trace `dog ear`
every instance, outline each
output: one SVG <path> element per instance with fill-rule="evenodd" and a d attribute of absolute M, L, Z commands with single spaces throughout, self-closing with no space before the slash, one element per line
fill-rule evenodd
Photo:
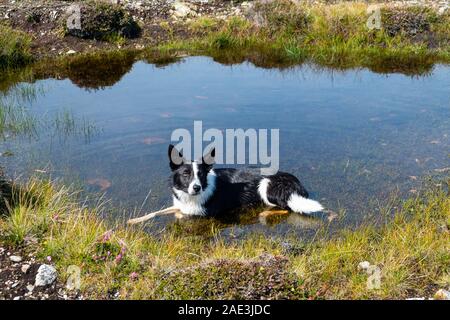
<path fill-rule="evenodd" d="M 172 171 L 176 170 L 177 169 L 183 164 L 184 160 L 182 153 L 171 144 L 170 143 L 168 150 L 168 155 L 170 163 L 170 167 Z"/>
<path fill-rule="evenodd" d="M 212 148 L 208 153 L 203 156 L 202 161 L 203 164 L 210 168 L 212 168 L 215 162 L 215 148 Z"/>

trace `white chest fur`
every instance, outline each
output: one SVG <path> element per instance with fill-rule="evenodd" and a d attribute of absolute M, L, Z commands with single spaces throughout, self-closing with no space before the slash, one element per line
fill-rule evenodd
<path fill-rule="evenodd" d="M 173 206 L 179 209 L 183 214 L 190 215 L 205 215 L 206 211 L 204 205 L 213 194 L 216 188 L 216 175 L 214 171 L 210 170 L 207 176 L 207 188 L 197 195 L 190 195 L 183 191 L 173 188 L 175 194 L 173 197 Z"/>

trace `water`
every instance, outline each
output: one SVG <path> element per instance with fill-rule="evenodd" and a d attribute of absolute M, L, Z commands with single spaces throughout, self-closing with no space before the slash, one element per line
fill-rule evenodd
<path fill-rule="evenodd" d="M 55 178 L 74 183 L 88 193 L 104 192 L 113 205 L 126 209 L 115 212 L 116 219 L 129 215 L 133 208 L 142 206 L 144 212 L 170 205 L 169 176 L 170 172 L 166 155 L 171 133 L 176 127 L 192 130 L 194 120 L 203 120 L 203 128 L 280 128 L 280 169 L 297 175 L 313 197 L 334 211 L 345 210 L 346 214 L 341 224 L 350 225 L 364 222 L 368 213 L 373 212 L 395 193 L 404 197 L 413 194 L 423 176 L 444 171 L 450 164 L 450 66 L 437 65 L 429 75 L 412 77 L 400 74 L 379 74 L 366 70 L 356 70 L 341 72 L 322 70 L 305 65 L 287 70 L 262 69 L 246 63 L 232 66 L 221 65 L 206 57 L 190 57 L 179 63 L 159 67 L 139 61 L 115 83 L 98 90 L 80 87 L 81 81 L 47 79 L 36 81 L 32 86 L 39 89 L 37 96 L 25 104 L 35 120 L 48 123 L 37 127 L 33 135 L 22 134 L 4 139 L 0 146 L 3 156 L 2 163 L 9 175 L 25 175 L 43 171 Z M 317 227 L 324 218 L 321 214 L 315 219 L 302 219 L 295 215 L 280 219 L 269 225 L 262 225 L 254 215 L 249 219 L 227 221 L 226 225 L 238 225 L 237 229 L 223 231 L 244 233 L 250 230 L 260 230 L 272 234 L 282 234 L 288 231 L 300 233 Z M 209 222 L 186 222 L 187 227 L 210 228 Z M 156 226 L 173 225 L 173 219 L 158 217 Z"/>

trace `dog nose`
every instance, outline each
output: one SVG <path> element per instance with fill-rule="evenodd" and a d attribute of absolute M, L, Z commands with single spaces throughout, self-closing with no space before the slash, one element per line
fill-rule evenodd
<path fill-rule="evenodd" d="M 199 192 L 201 188 L 201 186 L 199 185 L 193 185 L 193 189 L 195 192 Z"/>

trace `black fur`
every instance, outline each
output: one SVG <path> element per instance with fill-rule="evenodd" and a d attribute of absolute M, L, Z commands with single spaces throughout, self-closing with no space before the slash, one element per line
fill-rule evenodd
<path fill-rule="evenodd" d="M 269 202 L 281 208 L 290 210 L 288 203 L 289 197 L 294 193 L 308 199 L 308 193 L 297 178 L 289 173 L 279 172 L 271 176 L 263 176 L 254 172 L 228 168 L 214 169 L 215 177 L 214 190 L 207 199 L 202 203 L 203 215 L 212 216 L 218 216 L 237 209 L 260 206 L 264 204 L 258 188 L 263 178 L 268 178 L 270 183 L 267 189 L 267 198 Z M 208 191 L 212 186 L 208 185 L 208 174 L 213 166 L 215 153 L 214 149 L 212 150 L 199 161 L 195 163 L 185 160 L 182 155 L 174 146 L 170 145 L 169 150 L 170 166 L 172 170 L 172 185 L 174 198 L 180 201 L 189 194 L 193 197 L 208 193 Z M 189 193 L 189 186 L 197 183 L 194 173 L 194 164 L 198 167 L 197 176 L 201 189 L 199 193 Z"/>

